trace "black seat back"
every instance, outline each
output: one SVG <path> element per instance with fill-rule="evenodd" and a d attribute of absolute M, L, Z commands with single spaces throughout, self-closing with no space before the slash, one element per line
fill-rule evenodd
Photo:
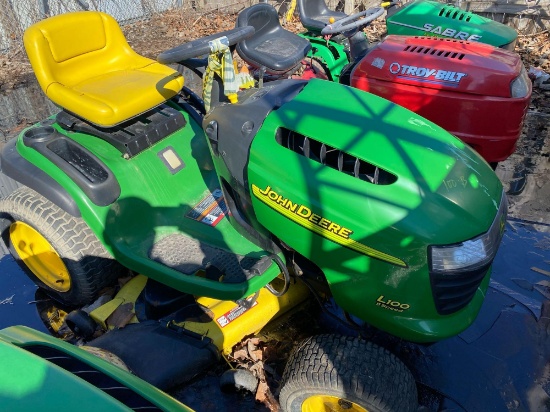
<path fill-rule="evenodd" d="M 329 18 L 333 16 L 336 21 L 347 16 L 346 13 L 330 10 L 327 6 L 324 0 L 297 0 L 297 4 L 298 6 L 300 19 L 303 26 L 309 31 L 320 34 L 321 30 L 329 23 Z"/>
<path fill-rule="evenodd" d="M 258 3 L 242 11 L 237 18 L 236 27 L 253 26 L 256 30 L 254 35 L 238 43 L 236 49 L 241 58 L 255 68 L 265 67 L 268 74 L 283 74 L 296 67 L 307 54 L 311 47 L 310 43 L 305 39 L 284 29 L 280 24 L 278 14 L 274 7 L 266 3 Z"/>

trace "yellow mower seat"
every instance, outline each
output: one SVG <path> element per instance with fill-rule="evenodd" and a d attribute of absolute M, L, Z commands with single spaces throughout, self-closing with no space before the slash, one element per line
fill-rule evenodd
<path fill-rule="evenodd" d="M 35 74 L 44 92 L 52 101 L 68 111 L 94 124 L 105 127 L 113 126 L 149 110 L 157 106 L 178 93 L 183 86 L 183 77 L 176 71 L 155 61 L 139 55 L 131 49 L 115 19 L 103 12 L 84 11 L 64 14 L 45 19 L 29 27 L 24 34 L 24 45 Z"/>

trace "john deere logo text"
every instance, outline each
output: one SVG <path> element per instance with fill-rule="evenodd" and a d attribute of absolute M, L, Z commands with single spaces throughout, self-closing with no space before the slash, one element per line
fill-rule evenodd
<path fill-rule="evenodd" d="M 411 78 L 415 80 L 433 83 L 443 83 L 453 85 L 458 85 L 461 79 L 467 75 L 466 73 L 428 68 L 414 66 L 397 63 L 396 61 L 390 64 L 389 69 L 390 73 L 394 74 L 401 78 Z"/>
<path fill-rule="evenodd" d="M 296 217 L 308 222 L 307 226 L 311 226 L 314 225 L 322 229 L 345 239 L 349 239 L 349 237 L 353 232 L 351 229 L 344 227 L 314 213 L 306 206 L 295 203 L 273 191 L 269 185 L 265 190 L 258 190 L 259 194 L 260 194 L 271 202 L 281 206 L 281 207 L 295 215 Z"/>
<path fill-rule="evenodd" d="M 391 263 L 403 267 L 407 267 L 406 263 L 395 257 L 369 247 L 352 239 L 353 230 L 313 212 L 308 206 L 294 202 L 275 191 L 269 186 L 262 190 L 252 183 L 252 191 L 255 197 L 274 210 L 303 227 L 323 237 L 343 246 L 371 257 Z"/>

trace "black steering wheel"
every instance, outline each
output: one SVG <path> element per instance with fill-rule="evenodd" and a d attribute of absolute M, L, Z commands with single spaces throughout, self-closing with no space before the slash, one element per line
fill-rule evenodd
<path fill-rule="evenodd" d="M 385 9 L 381 7 L 373 7 L 362 12 L 356 13 L 342 19 L 338 20 L 331 24 L 329 24 L 322 29 L 321 34 L 326 35 L 335 34 L 349 31 L 363 27 L 382 15 Z"/>
<path fill-rule="evenodd" d="M 224 36 L 228 38 L 229 46 L 234 45 L 243 40 L 253 35 L 255 31 L 254 27 L 250 26 L 243 26 L 215 34 L 188 42 L 158 54 L 157 61 L 164 64 L 177 63 L 181 63 L 187 60 L 210 53 L 210 49 L 209 42 Z"/>

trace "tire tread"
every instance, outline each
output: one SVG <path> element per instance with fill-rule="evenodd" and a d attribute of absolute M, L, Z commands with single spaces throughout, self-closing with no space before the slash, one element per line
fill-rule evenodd
<path fill-rule="evenodd" d="M 358 338 L 340 335 L 319 335 L 308 338 L 291 354 L 283 375 L 279 401 L 284 411 L 301 410 L 301 406 L 294 402 L 300 393 L 323 394 L 328 389 L 331 394 L 353 400 L 365 400 L 369 410 L 402 412 L 416 410 L 417 404 L 416 384 L 411 373 L 398 358 L 383 348 Z"/>
<path fill-rule="evenodd" d="M 0 200 L 0 218 L 7 216 L 11 221 L 18 220 L 31 225 L 43 235 L 56 249 L 64 261 L 70 273 L 75 287 L 68 292 L 58 296 L 64 303 L 73 304 L 80 304 L 89 303 L 103 287 L 114 281 L 121 274 L 122 266 L 112 258 L 82 218 L 72 216 L 47 199 L 28 187 L 21 187 Z M 47 286 L 33 278 L 39 285 L 48 290 Z M 49 290 L 50 295 L 57 292 Z"/>

